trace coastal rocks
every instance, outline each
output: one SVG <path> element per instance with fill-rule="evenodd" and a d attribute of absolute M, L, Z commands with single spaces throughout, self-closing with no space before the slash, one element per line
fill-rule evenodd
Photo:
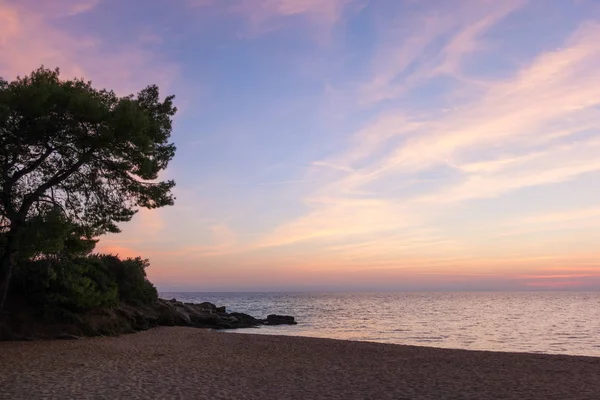
<path fill-rule="evenodd" d="M 289 316 L 271 315 L 264 319 L 259 319 L 244 313 L 226 313 L 226 306 L 218 307 L 210 302 L 205 302 L 198 304 L 180 302 L 174 299 L 170 300 L 164 300 L 160 299 L 156 308 L 160 311 L 158 318 L 162 321 L 168 321 L 170 325 L 179 325 L 206 328 L 223 329 L 234 329 L 254 327 L 265 325 L 296 324 L 294 317 Z M 162 322 L 161 325 L 167 325 Z"/>
<path fill-rule="evenodd" d="M 146 328 L 159 325 L 176 326 L 184 326 L 219 329 L 234 329 L 256 327 L 262 325 L 296 325 L 295 317 L 291 316 L 271 314 L 265 319 L 259 319 L 244 313 L 226 313 L 226 307 L 220 307 L 208 302 L 198 304 L 181 302 L 174 299 L 170 300 L 159 299 L 155 305 L 144 307 L 119 311 L 133 321 L 131 325 L 133 330 L 142 330 L 138 327 Z"/>
<path fill-rule="evenodd" d="M 247 314 L 234 312 L 235 313 L 230 313 L 229 315 L 236 318 L 240 323 L 249 326 L 258 326 L 263 324 L 264 322 L 263 321 L 251 316 Z"/>
<path fill-rule="evenodd" d="M 198 304 L 190 303 L 184 303 L 174 300 L 165 300 L 159 299 L 155 308 L 159 311 L 158 318 L 162 323 L 159 325 L 200 327 L 221 329 L 243 327 L 245 326 L 234 326 L 236 322 L 223 313 L 218 313 L 217 308 L 214 304 L 206 302 Z"/>
<path fill-rule="evenodd" d="M 267 318 L 264 323 L 267 325 L 296 325 L 295 319 L 293 316 L 289 316 L 272 314 L 267 316 Z"/>
<path fill-rule="evenodd" d="M 0 322 L 0 340 L 51 339 L 73 340 L 77 338 L 87 336 L 110 336 L 147 330 L 159 326 L 181 326 L 217 329 L 234 329 L 255 327 L 267 325 L 296 324 L 294 317 L 274 314 L 270 315 L 265 319 L 259 319 L 247 314 L 234 312 L 228 314 L 225 307 L 220 307 L 208 302 L 198 304 L 181 302 L 174 299 L 168 300 L 160 299 L 153 303 L 146 305 L 139 305 L 121 304 L 115 307 L 110 307 L 91 310 L 83 314 L 78 315 L 69 322 L 54 320 L 39 320 L 34 309 L 24 309 L 17 313 L 11 313 L 12 318 Z"/>
<path fill-rule="evenodd" d="M 217 307 L 215 304 L 208 302 L 204 302 L 199 304 L 189 303 L 184 303 L 187 305 L 191 305 L 201 309 L 206 310 L 212 313 L 212 312 L 216 312 Z"/>

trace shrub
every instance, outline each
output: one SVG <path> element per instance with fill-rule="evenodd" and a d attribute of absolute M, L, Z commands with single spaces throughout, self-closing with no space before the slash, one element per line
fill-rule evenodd
<path fill-rule="evenodd" d="M 139 257 L 122 260 L 113 255 L 94 254 L 86 257 L 50 257 L 21 261 L 16 268 L 13 284 L 13 291 L 46 316 L 61 320 L 74 318 L 78 314 L 94 308 L 118 305 L 119 301 L 134 305 L 150 304 L 158 299 L 158 293 L 153 284 L 147 280 L 145 269 L 150 263 Z"/>
<path fill-rule="evenodd" d="M 89 257 L 67 260 L 44 259 L 22 262 L 16 270 L 15 283 L 15 289 L 23 294 L 27 301 L 47 313 L 53 313 L 57 310 L 65 310 L 75 313 L 82 312 L 93 308 L 116 305 L 118 301 L 118 288 L 109 270 L 100 262 Z"/>
<path fill-rule="evenodd" d="M 99 261 L 106 266 L 113 276 L 118 287 L 119 299 L 123 302 L 135 305 L 139 305 L 152 303 L 158 299 L 158 292 L 152 283 L 147 279 L 145 270 L 149 265 L 149 261 L 140 257 L 132 258 L 121 260 L 115 255 L 97 254 L 90 257 Z"/>

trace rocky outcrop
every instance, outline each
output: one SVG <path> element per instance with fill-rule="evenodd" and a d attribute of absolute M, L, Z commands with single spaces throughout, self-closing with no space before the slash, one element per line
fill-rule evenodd
<path fill-rule="evenodd" d="M 289 325 L 293 325 L 297 324 L 294 317 L 293 316 L 289 316 L 272 314 L 268 315 L 266 320 L 264 320 L 264 323 L 268 325 L 282 325 L 286 324 Z"/>
<path fill-rule="evenodd" d="M 208 302 L 198 304 L 181 302 L 174 299 L 168 300 L 160 299 L 153 304 L 141 306 L 123 305 L 111 308 L 93 310 L 68 323 L 61 323 L 42 321 L 33 317 L 35 312 L 19 312 L 13 319 L 5 320 L 0 329 L 0 340 L 23 340 L 57 338 L 64 339 L 75 339 L 81 336 L 115 335 L 145 330 L 158 326 L 182 326 L 218 329 L 230 329 L 249 328 L 264 325 L 296 324 L 294 317 L 275 315 L 270 315 L 265 319 L 259 319 L 243 313 L 227 313 L 225 307 L 220 307 Z"/>
<path fill-rule="evenodd" d="M 224 306 L 220 307 L 208 302 L 197 304 L 180 302 L 175 299 L 169 300 L 159 300 L 160 318 L 167 321 L 175 321 L 172 325 L 178 325 L 224 329 L 232 329 L 254 327 L 262 325 L 277 325 L 288 324 L 292 325 L 296 324 L 295 317 L 271 314 L 265 319 L 258 319 L 247 314 L 234 312 L 235 313 L 227 313 Z"/>

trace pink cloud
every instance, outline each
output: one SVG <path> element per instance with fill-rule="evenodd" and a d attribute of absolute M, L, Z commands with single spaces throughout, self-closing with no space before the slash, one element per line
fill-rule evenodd
<path fill-rule="evenodd" d="M 155 83 L 162 87 L 169 86 L 178 72 L 174 65 L 164 61 L 138 43 L 125 43 L 118 48 L 110 48 L 103 43 L 101 38 L 94 37 L 84 33 L 75 35 L 61 28 L 68 25 L 68 19 L 74 15 L 91 10 L 98 5 L 99 1 L 79 0 L 62 0 L 58 2 L 47 2 L 28 0 L 24 2 L 9 1 L 0 4 L 0 52 L 4 55 L 0 60 L 0 76 L 8 79 L 27 74 L 41 65 L 51 68 L 59 67 L 64 78 L 82 77 L 93 80 L 96 86 L 112 88 L 120 94 L 136 92 L 149 84 Z M 52 18 L 62 18 L 60 25 L 52 23 Z"/>
<path fill-rule="evenodd" d="M 46 18 L 57 18 L 73 16 L 90 11 L 97 7 L 103 0 L 54 0 L 50 1 L 38 0 L 7 0 L 6 3 L 18 7 L 23 10 L 35 10 L 36 13 L 42 15 Z"/>
<path fill-rule="evenodd" d="M 161 232 L 165 226 L 165 222 L 161 214 L 161 210 L 140 208 L 135 218 L 135 226 L 140 233 L 147 238 L 153 238 L 159 236 Z"/>

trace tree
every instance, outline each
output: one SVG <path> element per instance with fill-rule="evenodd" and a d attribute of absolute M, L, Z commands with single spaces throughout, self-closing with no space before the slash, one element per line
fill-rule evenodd
<path fill-rule="evenodd" d="M 160 100 L 158 86 L 149 86 L 134 96 L 117 97 L 113 91 L 94 89 L 91 82 L 80 79 L 60 80 L 59 69 L 51 70 L 42 67 L 27 76 L 10 82 L 0 79 L 0 233 L 3 237 L 0 250 L 0 311 L 4 304 L 17 257 L 23 249 L 27 228 L 33 221 L 46 219 L 58 210 L 80 236 L 91 238 L 107 232 L 119 232 L 117 223 L 131 220 L 138 207 L 155 208 L 174 204 L 171 190 L 176 184 L 172 181 L 157 181 L 159 172 L 165 169 L 175 153 L 175 145 L 169 142 L 172 128 L 172 117 L 177 112 L 173 104 L 174 95 Z"/>
<path fill-rule="evenodd" d="M 19 242 L 19 252 L 16 263 L 33 259 L 48 258 L 60 259 L 86 256 L 92 252 L 97 242 L 84 227 L 75 224 L 68 220 L 60 208 L 56 207 L 43 214 L 35 215 L 27 220 L 23 227 Z M 0 250 L 6 246 L 7 234 L 0 234 Z"/>

